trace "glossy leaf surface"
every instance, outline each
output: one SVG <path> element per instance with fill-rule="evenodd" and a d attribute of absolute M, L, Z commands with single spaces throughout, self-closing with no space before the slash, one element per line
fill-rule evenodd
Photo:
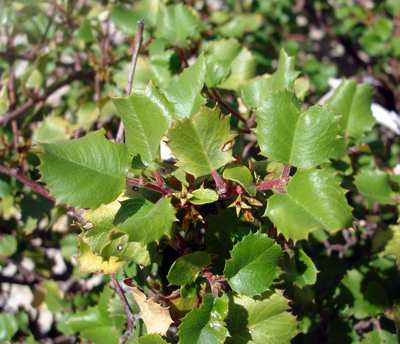
<path fill-rule="evenodd" d="M 62 203 L 80 208 L 96 208 L 102 203 L 108 203 L 116 199 L 125 187 L 125 178 L 130 165 L 131 159 L 124 144 L 118 144 L 108 141 L 104 136 L 106 130 L 102 129 L 89 134 L 82 138 L 65 142 L 51 144 L 37 143 L 44 151 L 40 156 L 41 164 L 39 168 L 42 176 L 41 180 L 47 184 L 50 190 L 50 194 L 56 198 L 58 203 Z"/>
<path fill-rule="evenodd" d="M 347 204 L 345 196 L 346 191 L 340 187 L 336 181 L 322 170 L 306 169 L 304 170 L 298 170 L 289 182 L 286 194 L 276 194 L 269 198 L 265 215 L 268 216 L 277 228 L 278 232 L 283 234 L 285 238 L 291 239 L 295 242 L 307 238 L 310 231 L 314 229 L 321 228 L 325 229 L 330 232 L 335 232 L 352 226 L 353 217 L 351 211 L 351 207 Z"/>
<path fill-rule="evenodd" d="M 253 185 L 253 178 L 251 174 L 251 173 L 247 167 L 240 165 L 233 165 L 225 169 L 223 173 L 223 176 L 225 179 L 234 181 L 243 186 L 250 196 L 255 196 L 257 191 L 256 190 Z"/>
<path fill-rule="evenodd" d="M 317 277 L 318 270 L 316 269 L 315 265 L 311 259 L 301 248 L 294 250 L 293 268 L 292 269 L 293 282 L 298 286 L 302 288 L 307 285 L 315 284 Z"/>

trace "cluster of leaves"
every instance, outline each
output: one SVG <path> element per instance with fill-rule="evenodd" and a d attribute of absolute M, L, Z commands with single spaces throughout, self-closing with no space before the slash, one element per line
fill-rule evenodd
<path fill-rule="evenodd" d="M 11 314 L 4 299 L 0 316 L 0 340 L 23 340 L 31 344 L 46 337 L 97 343 L 237 343 L 353 343 L 398 342 L 400 283 L 398 268 L 400 233 L 398 210 L 400 178 L 391 172 L 400 155 L 399 140 L 375 126 L 371 110 L 373 88 L 345 79 L 325 106 L 313 105 L 310 90 L 323 90 L 326 69 L 301 58 L 297 62 L 305 76 L 296 71 L 296 60 L 286 52 L 301 48 L 287 37 L 293 33 L 295 12 L 290 1 L 258 1 L 241 3 L 240 9 L 234 0 L 215 11 L 205 5 L 166 4 L 157 0 L 144 0 L 137 4 L 66 1 L 25 3 L 7 1 L 1 19 L 7 44 L 1 52 L 0 70 L 2 74 L 0 152 L 3 162 L 0 168 L 1 221 L 0 264 L 15 264 L 21 275 L 0 276 L 0 283 L 28 284 L 34 291 L 34 307 L 47 309 L 57 316 L 47 336 L 40 333 L 35 317 L 21 309 Z M 396 2 L 386 1 L 367 13 L 377 21 L 371 27 L 357 8 L 344 2 L 334 8 L 334 17 L 345 21 L 346 25 L 334 27 L 335 34 L 351 37 L 361 23 L 369 28 L 361 33 L 361 46 L 372 56 L 380 54 L 396 57 L 396 42 L 382 13 L 398 16 Z M 125 92 L 131 61 L 133 37 L 143 35 L 135 22 L 144 17 L 143 46 L 137 60 L 132 92 Z M 64 274 L 53 273 L 48 249 L 60 250 L 67 268 Z M 369 32 L 382 38 L 385 50 L 370 48 Z M 100 285 L 91 290 L 85 288 L 92 273 L 103 276 Z M 165 141 L 174 159 L 161 159 Z M 309 11 L 319 17 L 325 3 L 318 3 Z M 34 261 L 34 272 L 29 272 L 21 262 L 25 259 Z M 120 120 L 124 126 L 126 143 L 117 143 L 120 139 Z M 129 292 L 125 297 L 117 281 L 122 281 Z M 265 41 L 274 41 L 271 54 Z"/>

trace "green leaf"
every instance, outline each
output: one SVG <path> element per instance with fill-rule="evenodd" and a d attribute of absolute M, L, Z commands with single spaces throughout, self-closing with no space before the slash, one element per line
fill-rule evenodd
<path fill-rule="evenodd" d="M 166 6 L 161 9 L 157 17 L 156 25 L 157 29 L 156 34 L 156 38 L 166 38 L 173 44 L 179 46 L 187 46 L 186 40 L 188 37 L 200 23 L 200 18 L 193 14 L 186 5 L 182 4 L 174 6 Z"/>
<path fill-rule="evenodd" d="M 330 110 L 334 110 L 335 115 L 342 116 L 339 121 L 339 125 L 342 127 L 341 132 L 346 136 L 357 137 L 361 136 L 365 133 L 370 131 L 375 123 L 375 119 L 372 114 L 371 108 L 372 96 L 372 88 L 368 85 L 365 84 L 357 85 L 355 81 L 351 80 L 343 80 L 343 81 L 332 96 L 328 101 L 328 106 Z"/>
<path fill-rule="evenodd" d="M 9 313 L 0 313 L 0 341 L 5 342 L 7 341 L 11 341 L 12 338 L 17 331 L 18 329 L 18 325 L 16 320 L 13 314 Z"/>
<path fill-rule="evenodd" d="M 329 111 L 327 106 L 319 107 L 318 105 L 311 107 L 306 111 L 302 110 L 295 94 L 286 90 L 282 90 L 275 93 L 269 93 L 266 100 L 261 102 L 261 104 L 255 112 L 258 124 L 257 128 L 253 130 L 257 137 L 261 150 L 262 155 L 281 162 L 285 162 L 301 168 L 316 166 L 328 161 L 329 154 L 332 150 L 332 146 L 339 130 L 338 124 L 339 118 Z"/>
<path fill-rule="evenodd" d="M 144 164 L 152 169 L 157 169 L 158 165 L 154 162 L 157 158 L 160 143 L 162 138 L 166 132 L 167 127 L 171 125 L 174 115 L 174 109 L 172 104 L 158 91 L 151 81 L 145 90 L 135 89 L 129 97 L 111 98 L 120 115 L 124 124 L 126 133 L 126 143 L 129 153 L 135 156 L 139 154 Z"/>
<path fill-rule="evenodd" d="M 70 317 L 67 322 L 70 328 L 74 331 L 80 332 L 80 336 L 88 341 L 91 341 L 100 344 L 118 343 L 122 333 L 115 329 L 120 329 L 124 326 L 125 320 L 120 317 L 109 317 L 109 313 L 107 310 L 107 305 L 111 295 L 111 289 L 106 286 L 100 296 L 98 306 L 94 307 L 90 307 L 84 311 L 78 311 Z"/>
<path fill-rule="evenodd" d="M 228 60 L 218 60 L 207 64 L 205 79 L 205 83 L 207 87 L 207 88 L 211 89 L 213 88 L 222 82 L 229 74 L 231 70 L 231 62 Z"/>
<path fill-rule="evenodd" d="M 228 37 L 242 38 L 245 33 L 249 32 L 253 32 L 261 26 L 263 22 L 263 15 L 259 13 L 251 13 L 253 14 L 245 13 L 238 13 L 227 23 L 219 26 L 216 31 L 223 35 L 223 36 Z"/>
<path fill-rule="evenodd" d="M 251 174 L 251 173 L 247 167 L 240 165 L 233 165 L 225 169 L 223 173 L 223 178 L 225 179 L 234 181 L 243 186 L 249 195 L 254 197 L 255 196 L 257 191 L 256 190 L 253 185 L 253 178 Z"/>
<path fill-rule="evenodd" d="M 116 215 L 114 222 L 117 232 L 127 233 L 130 241 L 135 241 L 145 245 L 155 241 L 158 243 L 164 236 L 171 237 L 172 224 L 176 220 L 175 211 L 171 203 L 171 199 L 164 198 L 156 205 L 141 197 L 141 198 L 127 200 L 121 202 L 121 207 Z"/>
<path fill-rule="evenodd" d="M 76 38 L 84 40 L 86 43 L 90 43 L 95 42 L 95 37 L 94 37 L 90 23 L 90 22 L 87 18 L 83 18 L 82 21 L 80 29 L 76 32 Z"/>
<path fill-rule="evenodd" d="M 194 116 L 192 120 L 186 118 L 181 122 L 175 120 L 173 128 L 169 128 L 169 142 L 168 144 L 171 149 L 174 156 L 179 160 L 176 165 L 180 167 L 186 172 L 198 177 L 208 174 L 234 160 L 230 147 L 234 136 L 230 134 L 230 114 L 222 119 L 219 118 L 220 110 L 216 106 L 213 110 L 207 107 L 202 107 L 199 113 Z"/>
<path fill-rule="evenodd" d="M 269 217 L 277 228 L 279 234 L 281 232 L 286 239 L 291 239 L 295 242 L 307 238 L 310 231 L 318 228 L 322 228 L 330 232 L 335 232 L 352 226 L 353 217 L 351 212 L 351 208 L 347 203 L 345 196 L 346 191 L 340 187 L 333 177 L 321 170 L 309 169 L 298 170 L 289 182 L 286 194 L 276 194 L 268 199 L 266 211 L 264 215 Z"/>
<path fill-rule="evenodd" d="M 54 314 L 62 312 L 64 310 L 71 310 L 71 303 L 67 301 L 62 299 L 60 296 L 60 291 L 57 283 L 53 280 L 48 280 L 43 283 L 43 285 L 46 289 L 45 302 L 49 310 Z"/>
<path fill-rule="evenodd" d="M 192 192 L 193 198 L 190 198 L 190 201 L 192 204 L 199 205 L 211 203 L 218 201 L 218 196 L 217 192 L 211 189 L 204 189 L 204 187 L 200 187 L 202 188 L 196 190 Z"/>
<path fill-rule="evenodd" d="M 391 197 L 391 189 L 389 185 L 389 175 L 379 170 L 365 170 L 355 176 L 355 183 L 359 191 L 367 198 L 368 205 L 371 210 L 375 203 L 382 204 L 395 204 Z"/>
<path fill-rule="evenodd" d="M 62 118 L 54 116 L 46 116 L 39 127 L 34 131 L 32 135 L 32 139 L 39 142 L 61 142 L 65 141 L 70 138 L 72 132 L 69 127 L 70 123 Z"/>
<path fill-rule="evenodd" d="M 0 256 L 7 257 L 9 257 L 13 255 L 17 250 L 18 243 L 16 237 L 13 235 L 6 234 L 1 237 L 0 238 Z"/>
<path fill-rule="evenodd" d="M 185 69 L 179 78 L 179 80 L 165 91 L 165 96 L 171 103 L 175 103 L 175 112 L 176 110 L 175 118 L 181 120 L 186 117 L 191 118 L 199 111 L 202 105 L 206 103 L 206 100 L 200 93 L 203 87 L 206 70 L 205 59 L 203 54 L 197 58 L 196 63 Z"/>
<path fill-rule="evenodd" d="M 364 301 L 363 306 L 365 310 L 370 314 L 374 316 L 384 312 L 389 303 L 385 290 L 384 290 L 377 282 L 373 281 L 368 284 L 364 296 Z"/>
<path fill-rule="evenodd" d="M 289 344 L 291 339 L 298 334 L 296 318 L 291 314 L 286 311 L 289 309 L 288 302 L 280 292 L 273 293 L 267 292 L 261 296 L 252 298 L 231 292 L 229 292 L 222 297 L 229 303 L 228 315 L 226 319 L 226 323 L 231 337 L 226 340 L 226 344 L 240 344 L 244 343 L 251 344 Z"/>
<path fill-rule="evenodd" d="M 282 47 L 280 52 L 279 63 L 276 72 L 272 75 L 263 76 L 253 79 L 250 85 L 243 85 L 240 89 L 242 97 L 246 104 L 252 108 L 256 108 L 260 105 L 260 101 L 265 99 L 270 91 L 274 92 L 280 90 L 284 87 L 289 91 L 293 89 L 295 80 L 300 72 L 294 72 L 295 64 L 295 58 L 288 55 Z"/>
<path fill-rule="evenodd" d="M 225 81 L 218 85 L 218 88 L 234 90 L 238 88 L 240 84 L 254 76 L 256 67 L 255 58 L 248 49 L 243 47 L 237 40 L 233 39 L 215 41 L 211 42 L 206 51 L 205 54 L 208 64 L 215 61 L 226 60 L 230 61 L 232 66 L 230 74 Z"/>
<path fill-rule="evenodd" d="M 162 339 L 158 334 L 147 334 L 144 336 L 139 338 L 138 341 L 139 344 L 167 344 L 167 342 Z"/>
<path fill-rule="evenodd" d="M 127 318 L 126 317 L 126 315 L 124 307 L 120 297 L 116 294 L 114 297 L 109 300 L 109 302 L 107 310 L 110 314 L 110 317 L 115 316 L 119 316 Z M 125 293 L 125 296 L 131 309 L 134 314 L 138 314 L 140 311 L 140 309 L 135 300 L 132 293 Z"/>
<path fill-rule="evenodd" d="M 132 9 L 127 7 L 122 4 L 118 4 L 113 6 L 111 12 L 111 19 L 116 28 L 120 30 L 123 33 L 129 35 L 135 35 L 138 31 L 138 26 L 137 21 L 142 18 L 145 19 L 145 27 L 151 23 L 150 14 L 144 9 L 137 9 L 139 8 Z"/>
<path fill-rule="evenodd" d="M 96 208 L 102 203 L 108 203 L 116 199 L 125 187 L 125 178 L 130 165 L 131 159 L 124 144 L 118 144 L 108 141 L 104 136 L 106 130 L 100 129 L 82 138 L 61 143 L 48 144 L 44 143 L 37 143 L 44 151 L 40 156 L 41 164 L 39 168 L 42 176 L 41 181 L 46 183 L 50 190 L 50 195 L 56 198 L 57 202 L 80 208 Z"/>
<path fill-rule="evenodd" d="M 252 296 L 260 294 L 268 289 L 275 279 L 278 268 L 278 262 L 282 255 L 282 251 L 279 245 L 275 244 L 267 235 L 259 232 L 255 234 L 251 233 L 240 242 L 236 244 L 231 252 L 231 259 L 227 261 L 225 266 L 224 275 L 233 290 L 243 295 Z"/>
<path fill-rule="evenodd" d="M 316 268 L 312 260 L 308 257 L 302 248 L 294 250 L 294 257 L 292 270 L 293 282 L 298 286 L 302 288 L 307 285 L 315 284 L 317 277 L 318 270 Z"/>
<path fill-rule="evenodd" d="M 224 326 L 224 320 L 227 314 L 227 310 L 228 306 L 226 302 L 220 298 L 216 298 L 209 294 L 204 294 L 201 308 L 192 310 L 182 321 L 182 323 L 179 327 L 179 331 L 177 335 L 180 337 L 179 343 L 184 344 L 223 343 L 229 334 L 227 329 Z"/>
<path fill-rule="evenodd" d="M 199 274 L 203 269 L 207 267 L 211 264 L 211 260 L 210 255 L 201 251 L 189 254 L 177 259 L 170 268 L 167 278 L 171 285 L 185 285 L 195 281 Z"/>
<path fill-rule="evenodd" d="M 383 251 L 379 253 L 379 257 L 390 255 L 394 255 L 396 258 L 398 266 L 400 266 L 400 225 L 392 225 L 388 227 L 391 232 L 391 237 L 386 244 L 386 245 Z"/>
<path fill-rule="evenodd" d="M 395 335 L 385 330 L 375 330 L 366 333 L 367 337 L 363 338 L 363 339 L 360 344 L 397 344 L 398 342 Z"/>

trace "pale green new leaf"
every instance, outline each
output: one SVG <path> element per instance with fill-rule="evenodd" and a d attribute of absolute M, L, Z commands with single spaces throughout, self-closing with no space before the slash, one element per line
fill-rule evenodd
<path fill-rule="evenodd" d="M 231 252 L 231 259 L 227 261 L 225 266 L 224 275 L 232 289 L 242 295 L 253 296 L 262 293 L 268 289 L 276 277 L 278 269 L 278 262 L 282 255 L 282 251 L 279 245 L 275 244 L 273 240 L 266 235 L 259 232 L 255 234 L 251 233 L 240 242 L 236 244 Z"/>
<path fill-rule="evenodd" d="M 157 89 L 151 81 L 145 90 L 135 89 L 129 97 L 111 98 L 118 111 L 125 127 L 126 143 L 129 153 L 134 156 L 139 154 L 143 163 L 151 169 L 157 169 L 158 165 L 154 162 L 157 158 L 160 143 L 167 130 L 167 127 L 171 125 L 174 115 L 174 107 Z"/>
<path fill-rule="evenodd" d="M 141 198 L 132 199 L 121 202 L 121 207 L 115 217 L 114 224 L 116 227 L 116 232 L 126 233 L 128 236 L 128 241 L 136 241 L 143 245 L 146 245 L 154 241 L 159 242 L 164 236 L 171 237 L 172 225 L 175 220 L 176 222 L 175 211 L 171 203 L 171 199 L 167 198 L 163 199 L 156 205 L 141 197 Z"/>
<path fill-rule="evenodd" d="M 196 190 L 192 192 L 193 198 L 190 198 L 190 202 L 193 204 L 198 205 L 210 203 L 214 203 L 214 202 L 218 201 L 218 196 L 217 192 L 211 189 L 204 189 L 202 186 L 201 188 Z"/>
<path fill-rule="evenodd" d="M 327 106 L 321 107 L 317 105 L 309 108 L 307 111 L 301 110 L 300 104 L 294 93 L 286 90 L 282 90 L 275 93 L 269 93 L 265 101 L 262 101 L 260 106 L 255 112 L 257 119 L 258 127 L 253 130 L 257 137 L 261 150 L 262 155 L 277 161 L 284 162 L 302 168 L 319 165 L 327 161 L 334 142 L 340 129 L 337 124 L 339 120 L 339 116 L 335 116 L 333 112 L 329 111 Z"/>
<path fill-rule="evenodd" d="M 161 9 L 157 17 L 156 25 L 157 29 L 156 34 L 156 38 L 167 38 L 173 45 L 182 46 L 186 46 L 187 44 L 186 40 L 188 37 L 200 23 L 200 18 L 194 14 L 185 4 L 180 4 L 175 6 L 166 6 Z"/>
<path fill-rule="evenodd" d="M 227 180 L 231 180 L 236 182 L 242 186 L 243 186 L 250 196 L 255 196 L 257 191 L 253 185 L 253 178 L 251 174 L 251 173 L 247 167 L 240 165 L 233 165 L 225 169 L 223 173 L 223 178 Z"/>
<path fill-rule="evenodd" d="M 212 343 L 214 344 L 223 343 L 229 334 L 223 322 L 227 314 L 228 303 L 220 298 L 216 298 L 209 294 L 204 294 L 201 308 L 192 310 L 182 321 L 182 323 L 179 327 L 179 331 L 177 335 L 180 337 L 179 343 L 184 344 L 195 344 Z"/>
<path fill-rule="evenodd" d="M 50 195 L 56 198 L 58 203 L 62 203 L 79 208 L 97 208 L 102 203 L 108 203 L 116 199 L 125 187 L 125 178 L 131 162 L 131 158 L 124 144 L 118 144 L 108 141 L 104 136 L 105 130 L 101 129 L 82 138 L 65 142 L 52 144 L 38 143 L 44 152 L 39 155 L 41 162 L 39 169 L 42 176 L 41 181 L 46 183 L 50 190 Z"/>
<path fill-rule="evenodd" d="M 205 77 L 205 83 L 207 87 L 207 88 L 211 89 L 213 88 L 223 81 L 229 74 L 231 70 L 231 62 L 228 60 L 217 60 L 207 64 L 207 69 Z"/>
<path fill-rule="evenodd" d="M 261 297 L 255 297 L 251 298 L 243 295 L 238 295 L 232 291 L 224 295 L 223 299 L 227 301 L 229 306 L 226 322 L 231 337 L 226 340 L 226 344 L 289 344 L 291 339 L 298 334 L 296 318 L 291 314 L 286 311 L 289 309 L 288 302 L 280 292 L 273 293 L 269 292 L 264 293 Z"/>
<path fill-rule="evenodd" d="M 17 239 L 14 235 L 6 234 L 4 236 L 0 237 L 0 256 L 6 257 L 10 257 L 11 256 L 17 251 L 18 243 Z"/>
<path fill-rule="evenodd" d="M 298 170 L 289 182 L 286 194 L 276 194 L 268 199 L 266 211 L 264 215 L 269 217 L 277 228 L 279 234 L 281 232 L 286 239 L 291 239 L 295 242 L 303 239 L 307 239 L 309 232 L 320 227 L 332 233 L 352 226 L 353 217 L 351 212 L 351 208 L 347 203 L 345 196 L 346 191 L 340 187 L 333 177 L 321 170 L 309 169 L 303 170 Z"/>
<path fill-rule="evenodd" d="M 168 145 L 171 149 L 173 154 L 178 160 L 177 166 L 181 167 L 184 171 L 198 177 L 208 174 L 234 160 L 231 149 L 234 136 L 230 134 L 230 115 L 220 119 L 220 110 L 217 106 L 213 109 L 206 107 L 202 107 L 199 113 L 194 116 L 192 120 L 186 118 L 181 122 L 175 120 L 173 127 L 169 129 L 169 141 Z"/>
<path fill-rule="evenodd" d="M 256 67 L 255 58 L 248 49 L 243 47 L 237 40 L 233 39 L 227 39 L 229 40 L 212 41 L 208 47 L 205 53 L 206 54 L 207 64 L 220 60 L 226 60 L 230 61 L 232 66 L 230 75 L 222 83 L 218 85 L 218 88 L 234 90 L 238 88 L 241 83 L 254 77 Z"/>
<path fill-rule="evenodd" d="M 311 258 L 307 256 L 305 252 L 301 249 L 294 249 L 294 256 L 292 270 L 293 282 L 298 286 L 302 288 L 307 285 L 315 284 L 317 277 L 318 270 L 316 269 L 315 265 L 311 259 Z"/>
<path fill-rule="evenodd" d="M 371 130 L 371 129 L 375 123 L 375 119 L 372 114 L 371 108 L 372 96 L 372 87 L 366 84 L 357 85 L 355 81 L 351 80 L 343 80 L 343 81 L 332 96 L 327 102 L 330 110 L 334 110 L 335 115 L 343 116 L 340 119 L 339 124 L 342 128 L 341 131 L 346 136 L 358 137 Z"/>
<path fill-rule="evenodd" d="M 276 72 L 272 75 L 255 78 L 250 85 L 245 85 L 239 88 L 243 99 L 247 105 L 253 108 L 257 108 L 260 104 L 260 101 L 265 99 L 269 91 L 274 92 L 283 88 L 284 86 L 289 91 L 293 89 L 295 80 L 300 72 L 294 72 L 295 66 L 295 58 L 288 55 L 282 47 L 280 52 L 279 63 Z"/>
<path fill-rule="evenodd" d="M 378 170 L 365 170 L 358 174 L 355 178 L 355 183 L 359 191 L 366 197 L 368 204 L 369 208 L 372 208 L 375 203 L 382 204 L 396 204 L 391 197 L 391 189 L 389 185 L 389 176 L 388 174 Z"/>
<path fill-rule="evenodd" d="M 191 253 L 177 259 L 171 267 L 167 276 L 167 278 L 171 285 L 185 285 L 190 283 L 194 281 L 198 276 L 200 272 L 211 264 L 211 260 L 210 255 L 201 251 Z"/>
<path fill-rule="evenodd" d="M 198 57 L 198 58 L 195 64 L 185 69 L 179 78 L 179 80 L 165 91 L 165 96 L 171 103 L 175 103 L 175 112 L 176 110 L 175 118 L 181 120 L 186 117 L 191 118 L 200 110 L 201 106 L 206 103 L 206 100 L 200 93 L 203 87 L 206 70 L 205 59 L 203 54 Z"/>

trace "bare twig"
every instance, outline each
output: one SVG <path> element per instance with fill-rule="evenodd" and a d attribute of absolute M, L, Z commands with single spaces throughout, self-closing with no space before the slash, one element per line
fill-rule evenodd
<path fill-rule="evenodd" d="M 134 328 L 134 314 L 127 300 L 125 295 L 120 286 L 116 278 L 115 274 L 109 274 L 109 276 L 122 302 L 127 316 L 127 328 L 124 334 L 121 338 L 119 342 L 120 343 L 122 343 L 132 337 L 133 332 Z"/>
<path fill-rule="evenodd" d="M 131 185 L 139 187 L 143 187 L 160 193 L 164 195 L 175 193 L 179 193 L 179 191 L 174 190 L 167 188 L 169 187 L 159 185 L 149 182 L 148 183 L 145 179 L 144 181 L 140 179 L 131 178 L 127 177 L 126 182 Z"/>
<path fill-rule="evenodd" d="M 131 66 L 128 78 L 128 80 L 125 92 L 127 98 L 131 93 L 132 87 L 135 70 L 138 57 L 140 49 L 143 39 L 143 33 L 144 23 L 145 23 L 144 19 L 140 19 L 137 23 L 138 23 L 139 29 L 136 40 L 136 43 L 134 52 L 132 56 Z M 116 138 L 115 142 L 120 143 L 124 142 L 123 141 L 124 133 L 124 126 L 122 120 L 121 120 Z"/>

